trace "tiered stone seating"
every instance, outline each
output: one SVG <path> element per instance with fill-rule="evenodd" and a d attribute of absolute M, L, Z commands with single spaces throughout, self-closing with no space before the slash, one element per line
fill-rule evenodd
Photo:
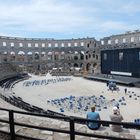
<path fill-rule="evenodd" d="M 58 129 L 69 130 L 69 123 L 61 120 L 46 118 L 42 118 L 27 116 L 21 116 L 18 114 L 19 115 L 15 115 L 15 121 L 18 122 L 28 124 L 45 127 L 49 127 Z M 98 134 L 108 136 L 114 136 L 124 138 L 129 138 L 138 140 L 140 139 L 139 130 L 134 130 L 124 129 L 124 131 L 120 133 L 114 132 L 108 127 L 102 127 L 98 130 L 94 131 L 89 129 L 88 128 L 86 125 L 80 124 L 75 124 L 75 130 L 80 132 Z M 69 134 L 60 133 L 49 131 L 47 131 L 43 130 L 43 131 L 35 129 L 28 128 L 24 127 L 16 126 L 15 128 L 15 132 L 18 134 L 29 136 L 40 139 L 55 140 L 69 140 L 70 138 Z M 101 139 L 91 137 L 77 136 L 74 138 L 77 140 L 99 140 Z M 2 130 L 9 131 L 9 127 L 8 125 L 4 123 L 0 123 L 0 130 Z M 0 118 L 2 118 L 1 116 Z"/>
<path fill-rule="evenodd" d="M 53 137 L 54 140 L 70 140 L 70 136 L 67 134 L 54 132 Z"/>
<path fill-rule="evenodd" d="M 0 79 L 1 79 L 10 75 L 18 74 L 16 73 L 18 72 L 14 69 L 13 68 L 10 64 L 6 63 L 0 63 Z"/>
<path fill-rule="evenodd" d="M 67 139 L 69 140 L 69 135 L 67 134 L 60 133 L 48 131 L 43 131 L 29 128 L 21 127 L 17 127 L 16 125 L 15 129 L 16 133 L 25 135 L 38 138 L 50 140 L 63 140 L 63 139 L 67 140 Z M 29 118 L 23 117 L 16 117 L 16 119 L 15 120 L 21 123 L 32 124 L 37 126 L 41 126 L 60 129 L 67 130 L 69 130 L 69 123 L 64 121 L 49 119 L 47 118 L 46 120 L 41 118 L 42 119 L 36 119 L 32 117 L 27 117 Z M 89 130 L 86 125 L 80 124 L 75 124 L 75 130 L 80 132 L 89 133 L 94 133 L 104 135 L 109 135 L 121 137 L 125 138 L 140 139 L 140 136 L 136 134 L 140 132 L 137 132 L 133 133 L 133 131 L 127 132 L 121 132 L 120 134 L 116 132 L 112 132 L 110 128 L 108 127 L 100 127 L 102 128 L 96 131 Z M 3 96 L 4 99 L 18 106 L 19 105 L 20 107 L 23 106 L 29 111 L 36 112 L 40 113 L 44 111 L 40 108 L 31 105 L 26 103 L 27 102 L 22 101 L 22 99 L 14 96 L 7 97 Z M 76 136 L 76 140 L 97 140 L 97 138 L 93 138 L 80 136 Z M 0 130 L 9 131 L 9 127 L 7 124 L 1 123 L 0 124 Z M 7 85 L 3 85 L 7 87 L 7 88 L 11 86 L 11 83 L 15 80 L 11 79 L 9 80 L 11 81 L 5 81 L 3 82 Z M 6 76 L 7 74 L 11 74 L 13 73 L 9 71 L 11 70 L 7 68 L 6 71 Z M 98 100 L 99 101 L 104 101 L 103 95 L 99 98 L 103 100 Z M 79 100 L 79 99 L 75 98 L 73 99 Z M 135 94 L 132 96 L 136 96 Z M 91 97 L 93 100 L 94 98 L 93 96 L 93 98 Z M 81 101 L 83 98 L 80 99 Z M 88 100 L 88 98 L 85 99 Z M 97 98 L 95 99 L 97 100 Z M 48 113 L 47 111 L 46 113 Z M 0 68 L 1 69 L 1 66 Z M 1 74 L 1 71 L 0 72 Z"/>

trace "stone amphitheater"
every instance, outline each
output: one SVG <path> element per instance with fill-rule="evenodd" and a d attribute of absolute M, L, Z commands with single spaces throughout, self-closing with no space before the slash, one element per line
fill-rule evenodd
<path fill-rule="evenodd" d="M 140 118 L 139 112 L 140 100 L 140 89 L 135 87 L 127 87 L 128 91 L 126 95 L 124 92 L 125 86 L 116 85 L 119 90 L 112 93 L 103 82 L 91 81 L 83 78 L 83 75 L 94 74 L 108 74 L 109 70 L 106 70 L 106 66 L 111 64 L 112 62 L 106 64 L 107 55 L 110 57 L 108 52 L 103 52 L 109 50 L 120 54 L 116 56 L 118 65 L 113 64 L 115 71 L 117 75 L 120 68 L 120 74 L 129 75 L 139 78 L 140 76 L 139 70 L 140 50 L 140 33 L 139 29 L 134 31 L 118 35 L 114 35 L 100 39 L 99 41 L 94 38 L 85 38 L 60 40 L 50 39 L 40 39 L 30 38 L 10 37 L 0 36 L 0 107 L 13 110 L 41 113 L 46 114 L 51 112 L 63 115 L 86 118 L 86 115 L 92 105 L 96 105 L 96 109 L 100 114 L 102 120 L 109 120 L 109 116 L 112 111 L 112 107 L 119 104 L 121 113 L 124 118 L 124 122 L 129 122 L 133 123 Z M 90 131 L 85 124 L 81 124 L 75 123 L 75 129 L 80 132 L 98 134 L 109 136 L 117 136 L 121 138 L 136 139 L 140 140 L 140 134 L 138 129 L 128 129 L 124 128 L 123 132 L 119 133 L 111 131 L 110 127 L 102 126 L 98 131 Z M 65 130 L 69 130 L 69 125 L 67 122 L 43 117 L 34 117 L 23 115 L 16 115 L 14 116 L 16 122 L 23 122 L 26 124 L 32 124 L 37 126 L 41 126 L 53 128 L 57 128 Z M 70 139 L 69 135 L 50 131 L 41 131 L 24 127 L 19 127 L 15 127 L 16 134 L 21 134 L 39 139 L 50 140 L 65 140 Z M 121 63 L 124 55 L 125 60 L 127 57 L 127 50 L 132 50 L 137 62 L 126 60 Z M 9 126 L 5 123 L 0 122 L 0 130 L 6 131 L 10 131 Z M 0 119 L 8 120 L 8 114 L 4 111 L 0 111 Z M 98 139 L 94 138 L 80 136 L 76 136 L 76 140 L 85 140 Z M 1 134 L 0 140 L 9 140 L 8 136 Z M 105 69 L 100 68 L 103 61 L 105 65 Z M 106 57 L 100 56 L 102 51 L 105 55 Z M 124 72 L 126 67 L 130 69 Z"/>
<path fill-rule="evenodd" d="M 139 108 L 135 106 L 140 106 L 140 95 L 139 88 L 132 87 L 128 87 L 128 93 L 129 94 L 125 95 L 124 90 L 125 86 L 119 86 L 120 91 L 115 91 L 113 93 L 107 89 L 106 84 L 94 81 L 90 81 L 82 78 L 83 77 L 66 76 L 62 76 L 58 77 L 47 74 L 44 76 L 38 76 L 29 74 L 29 78 L 25 76 L 22 80 L 18 76 L 18 80 L 13 78 L 6 81 L 2 81 L 9 76 L 10 77 L 19 73 L 19 69 L 15 68 L 9 64 L 1 64 L 0 70 L 1 76 L 1 81 L 0 95 L 1 95 L 0 102 L 0 106 L 6 108 L 14 110 L 24 111 L 26 105 L 30 105 L 38 107 L 44 110 L 50 109 L 53 111 L 70 116 L 74 116 L 86 118 L 86 114 L 93 102 L 92 101 L 90 105 L 89 99 L 93 99 L 97 100 L 99 105 L 99 102 L 104 102 L 103 106 L 98 109 L 102 120 L 109 120 L 109 115 L 112 111 L 112 107 L 111 100 L 114 99 L 120 104 L 120 110 L 124 118 L 124 122 L 134 122 L 134 118 L 135 119 L 139 117 Z M 67 122 L 50 118 L 38 117 L 33 117 L 24 115 L 20 115 L 16 114 L 14 117 L 16 122 L 21 122 L 27 124 L 32 124 L 37 126 L 41 126 L 53 128 L 57 128 L 65 130 L 69 130 L 69 123 Z M 140 139 L 140 135 L 139 130 L 133 129 L 126 129 L 124 128 L 123 132 L 119 133 L 111 131 L 110 127 L 102 126 L 99 130 L 95 131 L 89 130 L 85 124 L 75 124 L 75 129 L 80 132 L 96 134 L 99 134 L 107 136 L 115 136 L 123 138 Z M 37 139 L 52 140 L 69 140 L 70 138 L 68 134 L 64 134 L 50 131 L 44 131 L 22 127 L 16 126 L 15 128 L 16 134 L 21 134 L 33 137 Z M 89 105 L 86 109 L 81 107 L 78 112 L 78 100 L 82 100 L 82 104 L 87 103 L 88 101 Z M 81 136 L 76 136 L 76 140 L 97 140 L 97 138 L 93 138 Z M 0 118 L 8 121 L 8 114 L 4 111 L 0 111 Z M 5 123 L 0 123 L 0 130 L 9 131 L 9 126 Z M 22 100 L 26 103 L 22 109 L 17 101 L 17 97 L 20 101 Z M 8 136 L 1 134 L 1 140 L 9 140 Z M 71 103 L 67 104 L 70 98 L 73 103 L 74 107 L 70 108 Z M 65 101 L 63 105 L 60 101 L 60 99 Z M 125 101 L 120 101 L 124 96 Z M 4 101 L 3 99 L 7 100 L 8 102 Z M 121 102 L 126 103 L 125 105 Z M 59 102 L 59 104 L 56 103 Z"/>

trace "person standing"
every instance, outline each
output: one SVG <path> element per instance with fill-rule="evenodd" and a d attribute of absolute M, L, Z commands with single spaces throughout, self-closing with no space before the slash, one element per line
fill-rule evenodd
<path fill-rule="evenodd" d="M 95 112 L 95 106 L 91 107 L 91 112 L 88 112 L 87 115 L 87 119 L 90 120 L 100 120 L 100 116 L 98 112 Z M 99 129 L 101 124 L 96 122 L 97 123 L 93 122 L 88 122 L 87 125 L 89 129 L 95 130 Z"/>
<path fill-rule="evenodd" d="M 127 88 L 124 89 L 126 95 L 127 92 Z"/>
<path fill-rule="evenodd" d="M 120 113 L 119 109 L 115 106 L 114 108 L 113 106 L 113 114 L 110 115 L 110 120 L 114 122 L 122 122 L 123 118 L 121 114 Z M 122 126 L 120 125 L 112 125 L 111 127 L 112 131 L 119 132 L 123 131 Z"/>

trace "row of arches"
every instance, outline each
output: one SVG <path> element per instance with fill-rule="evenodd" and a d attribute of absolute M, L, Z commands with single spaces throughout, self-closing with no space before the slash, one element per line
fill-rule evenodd
<path fill-rule="evenodd" d="M 43 60 L 48 65 L 52 63 L 58 63 L 59 66 L 59 63 L 63 63 L 64 64 L 65 62 L 74 65 L 69 65 L 70 69 L 71 67 L 80 68 L 78 67 L 82 68 L 83 67 L 83 63 L 80 62 L 85 62 L 83 61 L 91 58 L 90 55 L 96 58 L 95 51 L 89 52 L 88 50 L 87 52 L 81 51 L 71 51 L 67 52 L 61 51 L 62 52 L 54 51 L 56 52 L 52 51 L 47 52 L 43 51 L 42 52 L 34 51 L 25 51 L 19 50 L 21 51 L 5 51 L 1 52 L 0 56 L 0 60 L 1 58 L 5 61 L 18 62 L 24 62 L 28 63 L 29 62 L 31 63 L 35 61 L 41 63 Z M 84 65 L 87 71 L 93 69 L 97 65 L 92 66 L 93 62 L 92 61 L 92 65 L 89 60 L 89 63 Z M 62 64 L 61 66 L 63 66 Z M 64 61 L 61 61 L 62 60 Z"/>
<path fill-rule="evenodd" d="M 28 52 L 26 55 L 25 52 L 21 51 L 20 50 L 17 54 L 14 52 L 10 52 L 10 56 L 9 53 L 4 53 L 1 55 L 0 56 L 2 59 L 3 57 L 5 61 L 6 59 L 12 61 L 26 60 L 28 63 L 28 61 L 39 60 L 51 60 L 49 61 L 54 60 L 67 60 L 65 61 L 70 60 L 84 60 L 84 55 L 82 54 L 64 54 L 66 53 L 58 54 L 57 53 L 51 54 L 50 53 L 46 54 L 45 52 L 42 52 L 40 55 L 39 52 L 34 52 L 34 55 L 32 52 Z"/>
<path fill-rule="evenodd" d="M 64 51 L 60 52 L 55 52 L 51 51 L 47 52 L 42 51 L 44 52 L 39 52 L 35 51 L 37 52 L 32 52 L 30 51 L 26 53 L 23 51 L 15 52 L 13 51 L 9 52 L 5 51 L 1 54 L 6 54 L 4 55 L 8 54 L 13 55 L 19 54 L 17 55 L 27 55 L 25 54 L 30 55 L 37 54 L 41 54 L 45 55 L 45 54 L 49 55 L 53 55 L 53 54 L 57 55 L 61 55 L 66 54 Z M 75 51 L 73 52 L 69 51 L 69 52 L 66 53 L 68 54 L 72 54 L 77 55 L 75 54 L 79 55 L 77 54 L 83 54 L 84 56 L 84 51 L 78 52 L 79 51 Z"/>

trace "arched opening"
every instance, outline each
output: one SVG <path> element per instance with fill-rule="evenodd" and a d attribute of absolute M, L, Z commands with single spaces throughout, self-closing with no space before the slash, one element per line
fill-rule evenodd
<path fill-rule="evenodd" d="M 6 62 L 8 61 L 8 52 L 4 51 L 6 52 L 3 52 L 3 61 Z"/>
<path fill-rule="evenodd" d="M 95 58 L 95 53 L 93 53 L 93 58 Z"/>
<path fill-rule="evenodd" d="M 96 60 L 98 60 L 98 55 L 96 55 Z"/>
<path fill-rule="evenodd" d="M 91 54 L 89 54 L 89 58 L 91 58 Z"/>
<path fill-rule="evenodd" d="M 61 52 L 60 59 L 63 60 L 65 59 L 65 52 Z"/>
<path fill-rule="evenodd" d="M 39 52 L 35 52 L 34 56 L 35 60 L 39 60 L 40 56 L 39 58 Z"/>
<path fill-rule="evenodd" d="M 41 52 L 41 57 L 44 57 L 46 53 L 45 52 Z"/>
<path fill-rule="evenodd" d="M 90 44 L 88 42 L 87 47 L 88 49 L 90 45 Z"/>
<path fill-rule="evenodd" d="M 59 60 L 59 52 L 55 52 L 54 55 L 54 60 Z"/>
<path fill-rule="evenodd" d="M 86 57 L 85 55 L 87 61 L 89 54 L 88 56 L 89 52 L 90 51 L 86 51 Z"/>
<path fill-rule="evenodd" d="M 83 63 L 81 63 L 80 66 L 80 68 L 83 68 Z"/>
<path fill-rule="evenodd" d="M 21 51 L 19 51 L 18 54 L 17 60 L 21 62 L 24 62 L 25 60 L 25 52 Z"/>
<path fill-rule="evenodd" d="M 96 61 L 93 65 L 93 67 L 96 67 L 97 65 Z"/>
<path fill-rule="evenodd" d="M 31 62 L 33 59 L 32 52 L 28 52 L 27 54 L 27 58 L 28 62 Z"/>
<path fill-rule="evenodd" d="M 48 55 L 47 60 L 52 60 L 52 52 L 48 52 Z"/>
<path fill-rule="evenodd" d="M 41 58 L 42 60 L 46 60 L 46 53 L 45 52 L 41 52 Z"/>
<path fill-rule="evenodd" d="M 68 66 L 71 67 L 71 63 L 68 63 Z"/>
<path fill-rule="evenodd" d="M 86 71 L 89 71 L 90 69 L 91 64 L 89 63 L 87 63 L 86 67 Z"/>
<path fill-rule="evenodd" d="M 95 42 L 94 47 L 96 47 L 97 46 Z"/>
<path fill-rule="evenodd" d="M 74 60 L 78 60 L 78 56 L 74 56 Z"/>
<path fill-rule="evenodd" d="M 76 63 L 74 63 L 74 67 L 78 67 L 78 64 Z"/>
<path fill-rule="evenodd" d="M 84 58 L 84 54 L 81 53 L 80 55 L 80 59 L 83 60 Z"/>
<path fill-rule="evenodd" d="M 15 52 L 11 51 L 13 52 L 10 52 L 10 61 L 15 61 Z"/>

